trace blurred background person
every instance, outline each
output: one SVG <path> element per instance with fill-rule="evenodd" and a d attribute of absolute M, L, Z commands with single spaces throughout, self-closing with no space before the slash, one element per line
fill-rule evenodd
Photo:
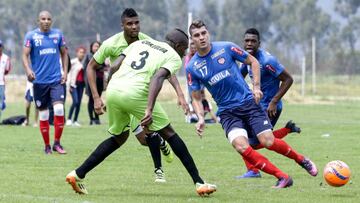
<path fill-rule="evenodd" d="M 10 57 L 7 55 L 3 53 L 3 44 L 1 40 L 0 41 L 0 122 L 1 120 L 1 113 L 5 108 L 5 75 L 9 73 L 11 69 L 12 65 L 11 67 Z"/>
<path fill-rule="evenodd" d="M 24 122 L 21 124 L 24 126 L 28 126 L 30 122 L 29 123 L 29 119 L 30 113 L 31 105 L 34 99 L 33 98 L 33 86 L 32 82 L 27 81 L 26 86 L 25 96 L 26 118 Z M 37 110 L 35 106 L 35 111 L 33 127 L 37 127 L 38 125 L 38 113 L 39 115 L 38 108 Z"/>
<path fill-rule="evenodd" d="M 84 69 L 83 64 L 82 62 L 85 56 L 86 51 L 85 47 L 80 46 L 76 50 L 76 56 L 75 58 L 71 60 L 71 67 L 70 71 L 68 75 L 68 81 L 70 93 L 73 101 L 72 105 L 71 105 L 66 124 L 67 125 L 81 126 L 79 122 L 78 121 L 78 117 L 80 110 L 81 106 L 81 102 L 85 85 L 84 74 Z M 74 116 L 73 118 L 73 114 L 74 112 Z"/>
<path fill-rule="evenodd" d="M 99 115 L 96 114 L 94 108 L 94 100 L 92 96 L 91 90 L 88 84 L 88 81 L 86 77 L 86 72 L 87 66 L 89 62 L 95 53 L 99 48 L 101 44 L 100 42 L 96 41 L 95 41 L 90 44 L 90 53 L 86 55 L 84 62 L 84 66 L 85 72 L 84 77 L 85 75 L 85 80 L 86 88 L 85 92 L 88 96 L 89 98 L 87 106 L 89 118 L 90 120 L 90 125 L 94 124 L 99 125 L 100 123 Z M 101 96 L 102 93 L 104 89 L 104 71 L 106 64 L 101 64 L 100 68 L 96 69 L 96 84 L 97 90 L 100 96 Z"/>

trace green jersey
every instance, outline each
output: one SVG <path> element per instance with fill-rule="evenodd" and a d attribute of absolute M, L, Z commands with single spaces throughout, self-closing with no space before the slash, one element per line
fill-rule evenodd
<path fill-rule="evenodd" d="M 128 46 L 129 46 L 124 36 L 124 32 L 119 32 L 121 33 L 116 34 L 104 41 L 93 57 L 98 64 L 102 64 L 104 63 L 106 58 L 110 57 L 110 62 L 113 63 Z M 138 36 L 139 40 L 147 39 L 151 39 L 150 37 L 143 33 L 139 32 Z"/>
<path fill-rule="evenodd" d="M 161 68 L 166 68 L 173 76 L 181 67 L 182 61 L 178 53 L 171 47 L 167 43 L 158 41 L 151 39 L 136 41 L 127 48 L 122 53 L 125 57 L 118 71 L 114 73 L 108 85 L 108 89 L 111 89 L 120 91 L 132 98 L 143 98 L 148 96 L 149 86 L 152 76 Z"/>

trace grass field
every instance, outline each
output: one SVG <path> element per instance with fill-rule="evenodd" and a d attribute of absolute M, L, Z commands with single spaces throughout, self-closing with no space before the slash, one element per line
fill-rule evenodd
<path fill-rule="evenodd" d="M 65 183 L 65 175 L 79 165 L 100 142 L 110 136 L 106 133 L 107 125 L 95 126 L 89 126 L 84 105 L 79 119 L 85 124 L 81 128 L 65 127 L 62 143 L 69 153 L 63 156 L 56 154 L 46 156 L 43 152 L 42 138 L 37 128 L 0 126 L 0 202 L 109 202 L 267 202 L 359 202 L 359 196 L 360 187 L 357 183 L 358 178 L 357 172 L 360 168 L 359 156 L 360 104 L 356 102 L 342 102 L 335 105 L 317 105 L 285 104 L 285 109 L 276 127 L 284 125 L 288 119 L 294 119 L 302 128 L 302 135 L 290 135 L 285 138 L 287 142 L 300 152 L 310 157 L 317 165 L 320 171 L 318 177 L 313 178 L 294 162 L 274 153 L 264 150 L 260 151 L 281 169 L 290 174 L 294 180 L 294 186 L 287 189 L 276 190 L 269 188 L 277 181 L 271 176 L 263 174 L 263 178 L 248 180 L 235 180 L 234 176 L 242 174 L 245 170 L 241 157 L 234 151 L 225 138 L 220 125 L 208 125 L 203 139 L 199 139 L 195 134 L 193 125 L 185 124 L 181 111 L 175 107 L 173 103 L 163 103 L 172 121 L 173 126 L 184 140 L 193 156 L 202 177 L 208 182 L 217 184 L 219 191 L 207 198 L 197 197 L 190 177 L 177 158 L 170 164 L 163 161 L 164 168 L 166 173 L 167 183 L 163 184 L 154 183 L 152 160 L 148 148 L 141 146 L 134 137 L 130 136 L 127 143 L 87 175 L 86 182 L 89 194 L 85 196 L 79 196 L 72 191 L 69 185 Z M 322 169 L 328 161 L 340 159 L 348 164 L 352 171 L 352 178 L 349 184 L 341 188 L 334 188 L 325 184 L 322 178 Z M 8 107 L 4 113 L 2 118 L 17 114 L 23 114 L 23 103 L 8 103 Z M 322 136 L 326 134 L 331 136 Z"/>

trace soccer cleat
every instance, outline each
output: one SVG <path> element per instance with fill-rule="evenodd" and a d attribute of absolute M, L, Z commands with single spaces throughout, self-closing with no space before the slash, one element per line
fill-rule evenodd
<path fill-rule="evenodd" d="M 293 185 L 293 181 L 291 177 L 289 175 L 288 178 L 282 178 L 278 179 L 278 180 L 275 186 L 272 186 L 272 188 L 284 188 L 291 187 Z"/>
<path fill-rule="evenodd" d="M 287 122 L 285 126 L 285 128 L 289 129 L 290 131 L 290 133 L 296 132 L 297 133 L 301 133 L 301 128 L 297 126 L 296 125 L 296 124 L 291 121 L 293 120 L 291 120 Z"/>
<path fill-rule="evenodd" d="M 52 154 L 51 147 L 50 145 L 46 145 L 44 151 L 46 152 L 44 153 L 48 155 Z"/>
<path fill-rule="evenodd" d="M 258 170 L 258 172 L 254 172 L 253 170 L 248 170 L 247 172 L 240 176 L 236 176 L 235 179 L 251 178 L 261 178 L 261 174 Z"/>
<path fill-rule="evenodd" d="M 214 192 L 218 190 L 217 189 L 216 185 L 207 183 L 200 184 L 202 183 L 196 183 L 196 191 L 199 196 L 202 196 L 209 195 Z"/>
<path fill-rule="evenodd" d="M 60 154 L 66 154 L 67 153 L 60 144 L 54 144 L 52 149 Z"/>
<path fill-rule="evenodd" d="M 73 124 L 73 126 L 77 127 L 81 127 L 81 124 L 79 122 L 75 121 Z"/>
<path fill-rule="evenodd" d="M 173 153 L 169 145 L 165 140 L 163 146 L 160 146 L 161 151 L 164 156 L 166 162 L 171 163 L 173 161 L 174 157 Z"/>
<path fill-rule="evenodd" d="M 80 179 L 77 175 L 75 170 L 72 170 L 66 177 L 66 182 L 68 182 L 72 187 L 75 192 L 81 194 L 88 194 L 88 192 L 83 182 L 83 179 Z"/>
<path fill-rule="evenodd" d="M 308 158 L 304 158 L 304 160 L 300 163 L 298 164 L 302 167 L 312 176 L 317 176 L 318 172 L 316 165 L 309 159 Z"/>
<path fill-rule="evenodd" d="M 71 126 L 73 123 L 71 122 L 73 121 L 69 119 L 67 120 L 65 125 L 67 126 Z"/>
<path fill-rule="evenodd" d="M 166 182 L 165 175 L 165 174 L 161 168 L 157 168 L 157 170 L 156 168 L 154 172 L 155 174 L 155 182 L 160 183 L 164 183 Z"/>

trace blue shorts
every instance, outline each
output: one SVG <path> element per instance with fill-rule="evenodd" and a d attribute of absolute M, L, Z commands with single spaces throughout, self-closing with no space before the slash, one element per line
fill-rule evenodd
<path fill-rule="evenodd" d="M 25 100 L 29 102 L 32 102 L 34 99 L 30 92 L 30 90 L 27 90 L 25 96 Z"/>
<path fill-rule="evenodd" d="M 39 109 L 43 109 L 48 108 L 49 105 L 54 103 L 55 102 L 64 102 L 64 89 L 63 85 L 59 82 L 56 82 L 48 84 L 33 84 L 34 98 L 35 103 L 37 108 Z"/>
<path fill-rule="evenodd" d="M 220 121 L 222 126 L 225 131 L 227 137 L 229 132 L 234 128 L 242 128 L 246 130 L 248 134 L 249 140 L 254 139 L 258 140 L 256 135 L 262 132 L 267 130 L 271 130 L 272 126 L 270 122 L 266 113 L 264 112 L 259 104 L 256 104 L 254 100 L 248 100 L 250 101 L 245 101 L 244 105 L 236 108 L 223 111 L 219 113 Z"/>

